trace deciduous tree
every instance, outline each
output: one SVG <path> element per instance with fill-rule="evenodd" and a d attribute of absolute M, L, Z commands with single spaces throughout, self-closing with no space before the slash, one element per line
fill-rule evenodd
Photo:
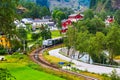
<path fill-rule="evenodd" d="M 0 0 L 0 31 L 7 35 L 8 33 L 9 35 L 12 34 L 15 29 L 15 27 L 13 23 L 15 19 L 16 17 L 17 19 L 16 8 L 18 0 Z"/>

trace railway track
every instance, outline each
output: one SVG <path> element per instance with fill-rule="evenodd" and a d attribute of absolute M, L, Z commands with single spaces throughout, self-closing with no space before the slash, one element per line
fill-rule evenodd
<path fill-rule="evenodd" d="M 78 76 L 78 77 L 82 77 L 86 80 L 99 80 L 99 79 L 91 77 L 78 73 L 66 70 L 64 70 L 58 67 L 57 66 L 50 63 L 45 60 L 42 55 L 43 55 L 43 53 L 44 49 L 40 48 L 37 49 L 31 52 L 30 57 L 32 60 L 43 67 L 49 68 L 56 71 L 60 71 L 66 73 L 67 73 Z"/>

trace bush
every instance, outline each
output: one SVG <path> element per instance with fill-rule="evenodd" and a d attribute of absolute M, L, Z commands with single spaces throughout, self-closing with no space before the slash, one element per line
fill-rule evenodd
<path fill-rule="evenodd" d="M 113 80 L 120 80 L 120 76 L 118 76 L 116 70 L 113 70 L 111 74 L 110 75 L 110 79 Z"/>
<path fill-rule="evenodd" d="M 6 53 L 6 49 L 1 46 L 0 49 L 0 55 L 4 55 Z"/>
<path fill-rule="evenodd" d="M 14 80 L 17 79 L 13 76 L 11 74 L 7 69 L 0 68 L 0 80 Z"/>

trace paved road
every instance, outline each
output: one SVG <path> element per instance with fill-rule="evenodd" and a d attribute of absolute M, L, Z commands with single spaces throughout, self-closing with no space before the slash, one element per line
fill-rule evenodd
<path fill-rule="evenodd" d="M 67 57 L 62 55 L 63 54 L 59 54 L 59 52 L 60 48 L 58 49 L 57 49 L 49 51 L 50 56 L 51 55 L 59 58 L 67 61 L 72 61 L 75 65 L 75 67 L 81 70 L 87 70 L 87 71 L 96 73 L 103 74 L 104 73 L 109 74 L 115 69 L 116 69 L 118 75 L 119 74 L 120 76 L 120 68 L 115 68 L 107 67 L 95 65 L 85 63 L 75 60 L 71 60 L 71 59 Z"/>

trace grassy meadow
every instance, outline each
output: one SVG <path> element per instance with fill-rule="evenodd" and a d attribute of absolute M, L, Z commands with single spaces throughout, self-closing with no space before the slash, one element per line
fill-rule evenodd
<path fill-rule="evenodd" d="M 36 64 L 31 61 L 30 61 L 28 57 L 24 55 L 13 55 L 11 56 L 6 56 L 7 61 L 4 61 L 0 62 L 0 68 L 7 68 L 10 72 L 12 75 L 13 76 L 17 79 L 15 80 L 54 80 L 52 79 L 57 80 L 66 80 L 55 75 L 47 73 L 40 69 L 39 70 L 39 65 Z"/>

